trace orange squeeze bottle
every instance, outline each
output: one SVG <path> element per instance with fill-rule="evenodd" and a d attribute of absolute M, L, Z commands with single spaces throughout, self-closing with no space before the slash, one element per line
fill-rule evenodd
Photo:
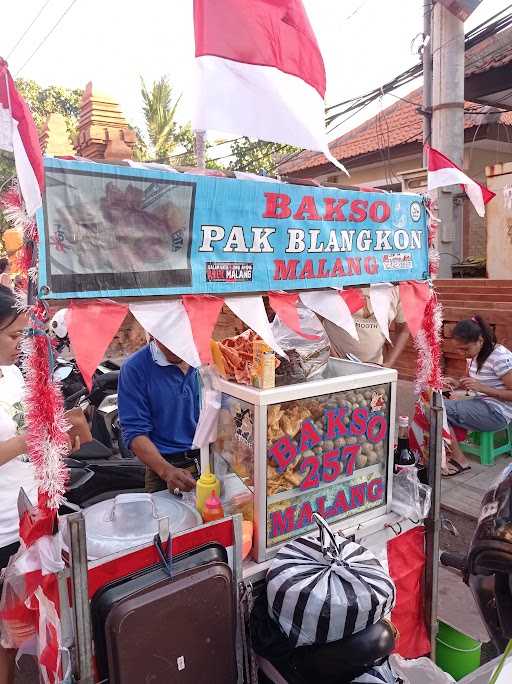
<path fill-rule="evenodd" d="M 214 490 L 212 490 L 211 494 L 206 500 L 203 509 L 202 514 L 203 522 L 206 523 L 224 518 L 224 512 L 222 504 L 219 498 L 216 494 Z"/>

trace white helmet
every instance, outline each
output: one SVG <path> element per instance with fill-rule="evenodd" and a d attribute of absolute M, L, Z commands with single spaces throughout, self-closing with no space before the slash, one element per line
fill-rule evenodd
<path fill-rule="evenodd" d="M 57 338 L 62 339 L 68 336 L 68 332 L 66 318 L 67 313 L 68 309 L 64 308 L 56 312 L 50 322 L 50 332 L 54 334 Z"/>

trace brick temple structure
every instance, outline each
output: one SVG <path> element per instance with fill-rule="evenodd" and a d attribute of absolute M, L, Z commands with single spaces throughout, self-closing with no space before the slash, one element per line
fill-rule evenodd
<path fill-rule="evenodd" d="M 76 151 L 79 156 L 97 161 L 101 160 L 115 162 L 132 158 L 132 151 L 136 143 L 136 135 L 134 131 L 128 124 L 118 103 L 112 98 L 93 89 L 92 82 L 88 82 L 83 94 L 80 109 L 78 132 L 75 142 Z"/>

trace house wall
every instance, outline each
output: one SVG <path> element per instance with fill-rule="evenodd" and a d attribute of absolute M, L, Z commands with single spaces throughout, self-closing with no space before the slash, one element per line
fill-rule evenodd
<path fill-rule="evenodd" d="M 469 201 L 465 198 L 464 205 L 465 237 L 464 250 L 464 257 L 485 257 L 487 249 L 487 233 L 486 222 L 490 219 L 480 218 Z M 497 143 L 491 144 L 489 149 L 483 149 L 470 146 L 466 147 L 464 159 L 464 166 L 470 176 L 482 183 L 486 183 L 485 167 L 498 161 L 504 162 L 512 160 L 512 154 L 503 152 L 503 147 Z M 491 203 L 487 209 L 487 217 L 492 209 Z M 505 278 L 503 274 L 489 277 Z"/>
<path fill-rule="evenodd" d="M 488 168 L 488 185 L 491 190 L 496 193 L 496 197 L 489 203 L 487 212 L 488 216 L 487 262 L 488 274 L 490 278 L 501 279 L 512 279 L 512 164 L 509 163 Z"/>
<path fill-rule="evenodd" d="M 327 180 L 340 184 L 367 185 L 380 187 L 400 182 L 399 176 L 408 170 L 421 168 L 423 163 L 420 154 L 399 159 L 392 159 L 390 164 L 381 163 L 350 170 L 351 175 L 349 179 L 343 174 L 335 174 L 318 176 L 316 180 L 323 181 Z M 487 142 L 466 145 L 464 157 L 464 168 L 470 176 L 481 182 L 486 183 L 485 168 L 498 160 L 503 162 L 512 161 L 512 153 L 504 152 L 504 145 L 497 142 L 485 141 Z M 487 240 L 486 221 L 478 216 L 468 199 L 464 197 L 464 234 L 463 257 L 485 257 L 487 248 Z"/>

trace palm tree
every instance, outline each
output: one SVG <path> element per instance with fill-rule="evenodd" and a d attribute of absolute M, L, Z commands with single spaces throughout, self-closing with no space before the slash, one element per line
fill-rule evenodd
<path fill-rule="evenodd" d="M 141 76 L 141 95 L 144 103 L 143 110 L 151 152 L 158 160 L 167 161 L 174 148 L 181 144 L 177 137 L 179 127 L 175 120 L 176 110 L 181 99 L 181 95 L 173 101 L 173 89 L 165 75 L 160 80 L 153 83 L 149 90 Z"/>

